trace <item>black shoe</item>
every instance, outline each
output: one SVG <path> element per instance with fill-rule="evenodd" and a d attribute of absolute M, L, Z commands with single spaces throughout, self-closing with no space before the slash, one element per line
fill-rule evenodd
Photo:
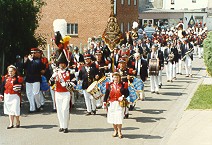
<path fill-rule="evenodd" d="M 155 93 L 155 91 L 150 92 L 153 93 Z"/>
<path fill-rule="evenodd" d="M 128 119 L 129 118 L 129 114 L 125 114 L 124 119 Z"/>
<path fill-rule="evenodd" d="M 57 110 L 55 109 L 53 109 L 52 112 L 57 112 Z"/>
<path fill-rule="evenodd" d="M 41 107 L 40 107 L 35 110 L 38 112 L 42 111 L 41 110 Z"/>
<path fill-rule="evenodd" d="M 131 112 L 134 108 L 133 104 L 132 106 L 131 104 L 129 109 Z"/>
<path fill-rule="evenodd" d="M 63 132 L 64 130 L 65 129 L 61 128 L 60 127 L 59 132 Z"/>
<path fill-rule="evenodd" d="M 159 94 L 158 90 L 156 93 L 157 94 Z"/>
<path fill-rule="evenodd" d="M 103 106 L 99 106 L 95 108 L 100 109 L 103 108 L 101 107 Z"/>
<path fill-rule="evenodd" d="M 91 112 L 88 112 L 84 115 L 88 116 L 91 115 Z"/>
<path fill-rule="evenodd" d="M 32 114 L 36 112 L 37 111 L 30 111 L 27 113 Z"/>
<path fill-rule="evenodd" d="M 64 129 L 63 133 L 64 131 L 64 133 L 68 133 L 68 129 L 66 129 L 68 128 Z"/>
<path fill-rule="evenodd" d="M 92 115 L 96 115 L 96 110 L 95 110 L 91 112 L 94 114 Z"/>
<path fill-rule="evenodd" d="M 159 85 L 159 88 L 161 88 L 161 85 Z"/>
<path fill-rule="evenodd" d="M 15 126 L 11 125 L 13 126 L 8 126 L 7 129 L 11 129 Z"/>

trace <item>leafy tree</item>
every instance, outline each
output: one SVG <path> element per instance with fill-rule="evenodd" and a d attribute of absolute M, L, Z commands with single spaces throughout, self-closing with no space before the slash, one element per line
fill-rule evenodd
<path fill-rule="evenodd" d="M 0 59 L 1 57 L 0 66 L 2 62 L 3 64 L 3 55 L 5 55 L 5 66 L 14 63 L 15 57 L 18 54 L 22 56 L 22 57 L 27 54 L 29 54 L 29 52 L 30 48 L 39 46 L 38 45 L 38 41 L 36 39 L 35 35 L 35 31 L 38 26 L 38 23 L 41 17 L 40 9 L 46 3 L 42 0 L 0 0 Z"/>
<path fill-rule="evenodd" d="M 209 32 L 206 39 L 205 39 L 203 43 L 204 49 L 204 61 L 206 65 L 207 69 L 207 71 L 210 75 L 211 77 L 212 75 L 212 32 Z"/>

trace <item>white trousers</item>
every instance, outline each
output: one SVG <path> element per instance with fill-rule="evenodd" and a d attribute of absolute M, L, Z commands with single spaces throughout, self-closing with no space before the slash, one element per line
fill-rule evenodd
<path fill-rule="evenodd" d="M 197 46 L 198 52 L 198 56 L 200 59 L 203 55 L 203 47 L 200 47 L 198 44 Z"/>
<path fill-rule="evenodd" d="M 41 105 L 44 105 L 45 103 L 44 92 L 42 91 L 40 91 L 39 95 L 40 93 L 40 100 L 41 102 L 40 101 Z"/>
<path fill-rule="evenodd" d="M 162 70 L 159 70 L 158 79 L 158 84 L 161 85 L 162 83 Z"/>
<path fill-rule="evenodd" d="M 176 63 L 174 61 L 173 68 L 173 78 L 176 78 Z"/>
<path fill-rule="evenodd" d="M 193 46 L 194 48 L 194 55 L 196 55 L 198 50 L 197 48 L 199 48 L 197 46 Z"/>
<path fill-rule="evenodd" d="M 177 64 L 176 62 L 176 73 L 180 73 L 181 75 L 182 71 L 182 60 L 180 59 L 179 59 Z"/>
<path fill-rule="evenodd" d="M 57 114 L 59 122 L 60 128 L 68 128 L 69 121 L 70 117 L 69 111 L 70 105 L 70 101 L 71 95 L 70 97 L 70 92 L 56 92 L 55 90 L 55 97 L 57 112 Z"/>
<path fill-rule="evenodd" d="M 192 61 L 190 57 L 190 56 L 187 55 L 185 61 L 185 66 L 186 76 L 191 75 L 192 75 Z"/>
<path fill-rule="evenodd" d="M 54 111 L 56 109 L 55 96 L 55 91 L 51 89 L 53 88 L 50 87 L 50 92 L 52 99 L 52 100 L 53 105 L 52 103 L 53 106 Z"/>
<path fill-rule="evenodd" d="M 170 62 L 169 61 L 167 65 L 165 65 L 166 71 L 167 80 L 171 81 L 173 78 L 173 64 Z"/>
<path fill-rule="evenodd" d="M 85 90 L 83 90 L 83 92 L 85 100 L 87 111 L 88 112 L 95 111 L 96 109 L 96 101 L 91 94 L 90 94 Z"/>
<path fill-rule="evenodd" d="M 34 111 L 36 110 L 35 103 L 36 103 L 37 108 L 40 108 L 41 104 L 40 97 L 39 92 L 40 94 L 40 82 L 28 83 L 26 81 L 26 91 L 27 97 L 29 101 L 30 105 L 30 111 Z"/>
<path fill-rule="evenodd" d="M 71 102 L 73 106 L 75 103 L 75 95 L 77 94 L 72 91 L 71 94 Z"/>
<path fill-rule="evenodd" d="M 159 91 L 159 87 L 158 84 L 159 86 L 158 81 L 158 76 L 150 76 L 150 80 L 151 92 L 157 91 L 155 92 Z"/>

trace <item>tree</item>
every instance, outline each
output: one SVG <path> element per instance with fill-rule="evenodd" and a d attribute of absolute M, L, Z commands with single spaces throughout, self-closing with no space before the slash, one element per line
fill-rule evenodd
<path fill-rule="evenodd" d="M 204 60 L 208 74 L 211 76 L 212 76 L 212 32 L 209 32 L 206 39 L 205 39 L 203 43 L 204 53 Z"/>
<path fill-rule="evenodd" d="M 0 59 L 1 57 L 2 59 L 5 54 L 5 66 L 10 65 L 8 64 L 14 63 L 15 57 L 18 54 L 22 56 L 23 56 L 30 53 L 29 52 L 30 48 L 39 46 L 38 45 L 38 41 L 36 39 L 35 35 L 35 31 L 38 26 L 38 23 L 41 17 L 40 9 L 46 3 L 42 0 L 0 0 Z M 4 60 L 0 60 L 0 66 L 4 61 Z"/>

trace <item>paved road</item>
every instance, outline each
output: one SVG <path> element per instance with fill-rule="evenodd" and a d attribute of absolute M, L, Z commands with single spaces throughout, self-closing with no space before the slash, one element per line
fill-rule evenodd
<path fill-rule="evenodd" d="M 136 145 L 166 145 L 170 136 L 171 136 L 181 117 L 184 110 L 188 104 L 193 94 L 205 75 L 205 67 L 202 59 L 195 58 L 193 62 L 193 78 L 185 78 L 185 75 L 178 75 L 176 80 L 172 83 L 167 83 L 165 77 L 165 70 L 163 74 L 163 85 L 159 95 L 150 93 L 149 88 L 149 81 L 145 82 L 146 100 L 138 102 L 134 111 L 131 111 L 129 119 L 124 119 L 123 129 L 124 139 L 112 138 L 113 129 L 111 125 L 106 122 L 105 110 L 102 109 L 98 110 L 96 116 L 85 116 L 85 106 L 82 98 L 77 99 L 76 108 L 72 110 L 69 129 L 69 134 L 59 133 L 58 130 L 58 122 L 56 114 L 49 112 L 51 105 L 50 98 L 46 98 L 47 100 L 44 111 L 37 114 L 27 114 L 28 102 L 23 103 L 21 119 L 21 128 L 8 130 L 5 128 L 8 124 L 8 117 L 3 115 L 3 103 L 0 104 L 0 145 L 46 145 L 50 144 L 55 145 L 59 144 L 64 145 L 78 144 L 83 145 L 97 144 L 100 145 L 117 144 L 127 145 L 131 144 Z"/>

